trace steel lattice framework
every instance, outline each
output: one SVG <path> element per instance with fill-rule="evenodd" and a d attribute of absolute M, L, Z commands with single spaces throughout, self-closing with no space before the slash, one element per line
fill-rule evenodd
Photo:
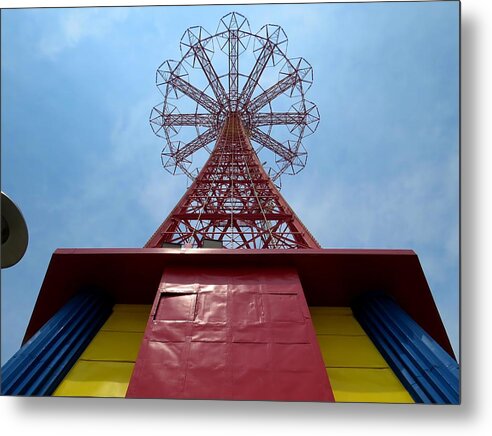
<path fill-rule="evenodd" d="M 251 33 L 247 18 L 233 11 L 221 19 L 216 33 L 211 35 L 201 27 L 190 27 L 184 34 L 180 43 L 182 56 L 180 61 L 167 60 L 157 69 L 156 83 L 164 98 L 163 102 L 152 109 L 150 123 L 156 135 L 165 138 L 165 146 L 162 152 L 162 166 L 172 174 L 185 173 L 193 183 L 168 217 L 147 243 L 145 247 L 160 247 L 170 243 L 201 247 L 206 240 L 220 241 L 223 246 L 230 248 L 318 248 L 318 244 L 280 194 L 280 179 L 283 174 L 296 174 L 305 167 L 307 154 L 302 144 L 303 138 L 315 131 L 319 122 L 319 114 L 315 105 L 304 98 L 312 83 L 313 75 L 311 66 L 302 58 L 289 59 L 286 55 L 287 38 L 282 28 L 276 25 L 265 25 L 255 34 Z M 200 159 L 193 167 L 192 158 L 201 154 L 207 160 L 199 171 Z M 185 65 L 191 66 L 196 78 L 192 81 Z M 214 47 L 219 47 L 222 58 L 214 58 Z M 180 111 L 174 102 L 177 98 L 186 112 Z M 246 67 L 247 75 L 240 72 L 240 60 Z M 188 134 L 189 140 L 173 140 L 179 134 L 183 139 Z M 215 142 L 214 148 L 208 146 Z"/>

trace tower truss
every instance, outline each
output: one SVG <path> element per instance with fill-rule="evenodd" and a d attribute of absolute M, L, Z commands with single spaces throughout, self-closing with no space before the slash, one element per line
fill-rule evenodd
<path fill-rule="evenodd" d="M 163 138 L 166 143 L 161 155 L 163 167 L 172 174 L 186 174 L 191 181 L 191 185 L 168 217 L 147 242 L 146 247 L 161 247 L 167 244 L 177 244 L 198 247 L 206 246 L 205 241 L 213 240 L 228 248 L 318 248 L 319 244 L 301 222 L 279 192 L 282 175 L 295 175 L 306 166 L 307 153 L 302 143 L 304 138 L 315 131 L 319 122 L 319 114 L 316 105 L 304 97 L 313 80 L 312 67 L 302 58 L 289 59 L 286 55 L 287 37 L 280 26 L 267 24 L 256 33 L 252 33 L 247 19 L 234 11 L 221 19 L 215 35 L 210 35 L 202 26 L 190 27 L 183 35 L 180 46 L 182 57 L 180 61 L 167 60 L 157 70 L 156 83 L 165 100 L 151 110 L 150 123 L 155 134 Z"/>

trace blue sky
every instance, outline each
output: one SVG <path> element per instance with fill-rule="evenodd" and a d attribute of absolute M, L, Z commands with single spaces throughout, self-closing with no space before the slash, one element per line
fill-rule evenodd
<path fill-rule="evenodd" d="M 459 4 L 455 2 L 329 4 L 70 9 L 2 10 L 1 95 L 2 189 L 20 206 L 30 229 L 30 245 L 21 263 L 2 272 L 2 364 L 18 349 L 53 251 L 60 247 L 142 247 L 183 193 L 187 183 L 184 177 L 172 177 L 160 167 L 161 140 L 152 133 L 148 123 L 149 110 L 162 99 L 154 83 L 156 69 L 165 59 L 179 59 L 179 42 L 185 29 L 198 24 L 213 32 L 222 16 L 233 10 L 246 16 L 254 32 L 266 23 L 281 24 L 289 38 L 288 56 L 306 58 L 314 68 L 314 83 L 307 96 L 318 105 L 322 120 L 316 133 L 304 141 L 309 154 L 307 168 L 295 177 L 283 177 L 283 195 L 324 248 L 410 248 L 417 252 L 453 346 L 458 351 L 459 288 L 458 284 L 459 240 L 458 215 L 459 145 Z"/>

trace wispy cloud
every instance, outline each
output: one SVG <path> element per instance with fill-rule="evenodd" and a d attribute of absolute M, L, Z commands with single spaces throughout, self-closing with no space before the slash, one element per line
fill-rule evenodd
<path fill-rule="evenodd" d="M 287 185 L 284 192 L 294 209 L 324 247 L 383 248 L 406 248 L 413 249 L 420 255 L 427 273 L 437 282 L 442 283 L 449 277 L 449 268 L 456 266 L 459 253 L 458 234 L 458 155 L 451 154 L 440 163 L 415 162 L 399 172 L 379 179 L 344 180 L 329 179 L 314 169 L 310 173 L 297 178 L 296 189 Z M 317 197 L 316 206 L 312 207 L 312 198 L 305 193 L 316 192 Z M 292 182 L 286 178 L 287 184 Z"/>
<path fill-rule="evenodd" d="M 152 134 L 148 121 L 149 109 L 154 101 L 151 95 L 133 103 L 129 110 L 122 110 L 112 116 L 109 139 L 109 143 L 94 156 L 75 191 L 69 191 L 57 202 L 51 205 L 52 213 L 62 216 L 65 224 L 59 235 L 61 243 L 67 246 L 141 246 L 157 227 L 166 217 L 185 189 L 186 181 L 184 177 L 174 177 L 163 170 L 160 164 L 160 154 L 161 142 Z"/>
<path fill-rule="evenodd" d="M 85 39 L 98 38 L 102 37 L 110 33 L 113 28 L 124 21 L 128 15 L 128 9 L 120 8 L 101 9 L 93 8 L 75 8 L 67 12 L 60 14 L 57 25 L 52 28 L 46 29 L 39 42 L 39 48 L 41 53 L 46 56 L 53 58 L 65 50 L 73 48 Z"/>

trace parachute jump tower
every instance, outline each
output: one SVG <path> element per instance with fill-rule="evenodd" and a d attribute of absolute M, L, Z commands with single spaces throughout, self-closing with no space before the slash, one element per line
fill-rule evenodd
<path fill-rule="evenodd" d="M 157 71 L 157 85 L 164 97 L 164 101 L 152 110 L 150 122 L 155 133 L 166 140 L 162 160 L 164 168 L 173 174 L 184 173 L 194 182 L 167 219 L 148 242 L 145 247 L 156 247 L 171 243 L 200 247 L 210 239 L 227 248 L 267 249 L 284 248 L 319 248 L 318 244 L 285 201 L 274 184 L 279 184 L 282 174 L 295 174 L 305 167 L 307 154 L 302 143 L 304 137 L 314 132 L 319 122 L 319 115 L 316 106 L 304 98 L 313 80 L 312 67 L 302 58 L 289 59 L 286 55 L 287 38 L 281 27 L 267 24 L 256 34 L 251 33 L 247 19 L 233 12 L 221 20 L 215 35 L 210 35 L 201 27 L 192 27 L 185 32 L 181 42 L 181 61 L 165 61 Z M 192 156 L 202 149 L 211 154 L 200 172 L 192 163 Z M 187 67 L 206 81 L 204 91 L 193 85 L 193 75 L 188 74 Z M 178 139 L 185 127 L 197 135 L 186 143 Z M 181 113 L 176 99 L 189 99 L 182 106 L 194 108 L 193 113 Z M 253 64 L 243 74 L 240 61 L 242 55 Z M 273 136 L 274 128 L 284 127 L 280 134 L 287 139 L 281 142 Z M 225 73 L 218 74 L 211 58 L 218 58 L 215 63 L 225 68 Z M 267 87 L 262 86 L 263 76 L 277 79 Z M 263 166 L 259 158 L 260 152 L 266 159 Z"/>
<path fill-rule="evenodd" d="M 305 98 L 313 80 L 312 68 L 304 58 L 287 58 L 287 36 L 280 26 L 268 24 L 253 34 L 246 17 L 234 12 L 222 18 L 213 36 L 200 26 L 187 29 L 181 41 L 181 60 L 166 60 L 157 71 L 157 84 L 164 101 L 152 109 L 150 121 L 154 133 L 163 139 L 162 166 L 172 174 L 184 174 L 191 182 L 184 195 L 142 249 L 57 249 L 53 255 L 21 348 L 3 368 L 2 393 L 11 395 L 98 396 L 144 398 L 183 398 L 252 400 L 459 403 L 459 369 L 416 253 L 410 250 L 323 250 L 280 193 L 282 176 L 298 174 L 306 164 L 305 138 L 316 130 L 320 119 L 316 105 Z"/>

